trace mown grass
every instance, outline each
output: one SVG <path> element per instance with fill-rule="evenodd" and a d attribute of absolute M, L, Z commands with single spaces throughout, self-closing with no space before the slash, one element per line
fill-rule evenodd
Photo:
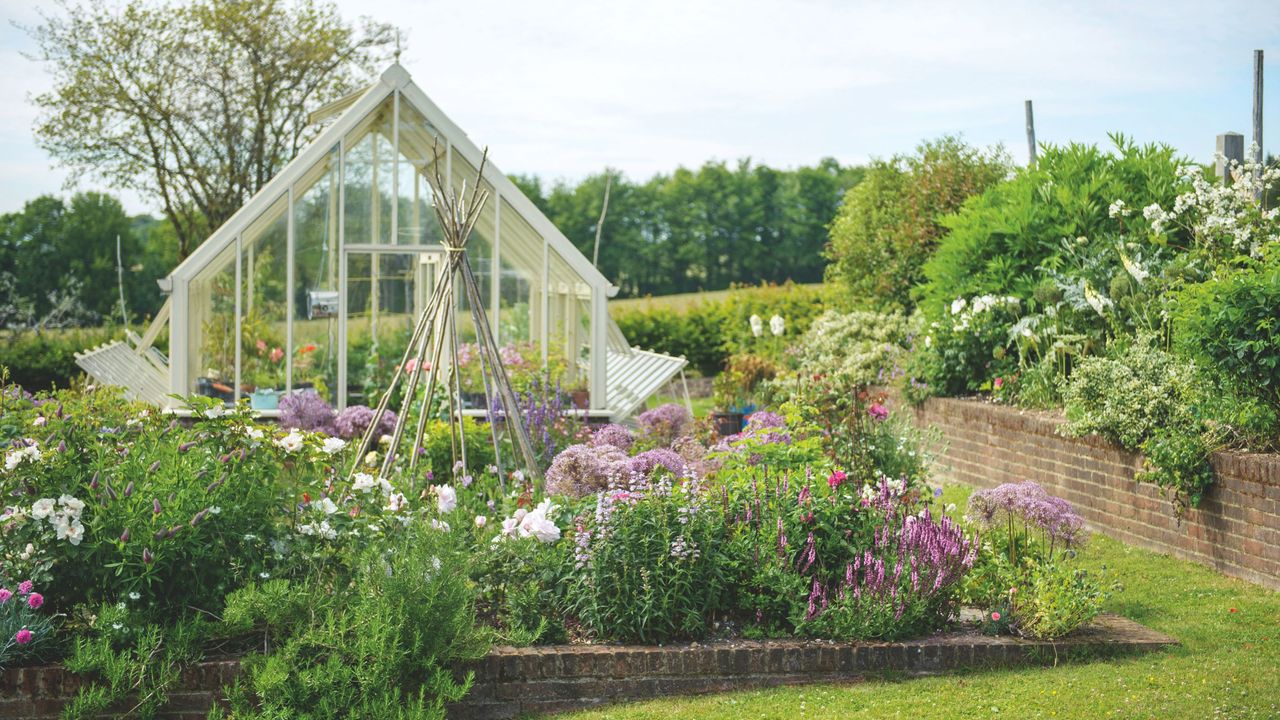
<path fill-rule="evenodd" d="M 948 720 L 976 718 L 1092 718 L 1255 720 L 1280 717 L 1280 593 L 1221 575 L 1210 569 L 1129 546 L 1096 534 L 1081 554 L 1082 563 L 1121 585 L 1108 601 L 1106 610 L 1123 615 L 1177 638 L 1182 645 L 1156 653 L 1068 663 L 1051 668 L 965 672 L 920 679 L 878 680 L 846 685 L 821 685 L 660 700 L 612 707 L 568 716 L 578 720 L 613 718 L 677 720 L 697 718 L 933 718 Z M 962 506 L 969 490 L 949 487 L 944 499 Z"/>
<path fill-rule="evenodd" d="M 735 290 L 729 289 L 709 291 L 658 296 L 649 296 L 638 298 L 611 299 L 608 304 L 610 311 L 616 313 L 637 310 L 645 310 L 668 309 L 677 312 L 683 312 L 690 306 L 700 302 L 716 302 L 725 300 Z M 817 283 L 812 286 L 819 286 L 823 283 Z"/>

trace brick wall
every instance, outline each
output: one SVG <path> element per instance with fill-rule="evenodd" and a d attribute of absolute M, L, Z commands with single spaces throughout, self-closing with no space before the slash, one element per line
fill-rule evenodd
<path fill-rule="evenodd" d="M 796 641 L 746 641 L 664 646 L 552 646 L 525 648 L 498 647 L 472 666 L 476 680 L 466 700 L 448 709 L 448 716 L 457 720 L 512 718 L 522 714 L 560 712 L 620 701 L 801 683 L 857 681 L 867 675 L 884 673 L 929 674 L 964 668 L 1046 664 L 1063 655 L 1082 652 L 1094 655 L 1155 650 L 1174 643 L 1173 639 L 1122 617 L 1105 614 L 1083 629 L 1055 643 L 1007 637 L 986 637 L 968 629 L 906 642 L 844 644 Z M 0 718 L 53 719 L 79 686 L 79 680 L 56 665 L 0 671 Z M 175 692 L 161 717 L 174 720 L 203 719 L 220 691 L 240 671 L 236 660 L 203 662 L 184 673 L 181 692 Z"/>
<path fill-rule="evenodd" d="M 1063 419 L 1055 414 L 1022 410 L 975 400 L 934 398 L 916 410 L 918 424 L 940 429 L 946 446 L 937 459 L 939 476 L 979 488 L 1029 479 L 1041 483 L 1051 493 L 1071 501 L 1093 529 L 1130 544 L 1207 565 L 1226 574 L 1280 589 L 1280 455 L 1225 452 L 1212 456 L 1217 481 L 1207 496 L 1178 523 L 1171 503 L 1156 485 L 1134 481 L 1143 459 L 1097 437 L 1065 438 L 1056 432 Z"/>

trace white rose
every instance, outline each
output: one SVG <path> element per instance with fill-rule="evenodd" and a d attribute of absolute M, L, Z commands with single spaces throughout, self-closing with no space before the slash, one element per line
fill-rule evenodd
<path fill-rule="evenodd" d="M 336 513 L 339 509 L 330 497 L 324 497 L 316 503 L 316 506 L 329 515 Z"/>
<path fill-rule="evenodd" d="M 332 455 L 338 453 L 346 447 L 346 441 L 340 438 L 334 437 L 326 437 L 322 444 L 321 449 L 325 454 Z"/>
<path fill-rule="evenodd" d="M 275 444 L 289 453 L 295 452 L 301 449 L 304 444 L 304 436 L 296 429 L 290 431 L 287 435 L 276 440 Z"/>
<path fill-rule="evenodd" d="M 367 473 L 356 473 L 353 479 L 352 490 L 367 493 L 377 486 L 377 482 L 373 476 Z"/>
<path fill-rule="evenodd" d="M 48 517 L 54 512 L 55 506 L 55 500 L 51 498 L 43 498 L 38 500 L 32 505 L 31 516 L 35 519 L 43 519 Z"/>

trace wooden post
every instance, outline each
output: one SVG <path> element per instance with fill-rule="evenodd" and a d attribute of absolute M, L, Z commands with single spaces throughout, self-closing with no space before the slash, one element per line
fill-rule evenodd
<path fill-rule="evenodd" d="M 1028 99 L 1025 103 L 1026 130 L 1027 134 L 1029 159 L 1029 166 L 1035 166 L 1037 159 L 1037 149 L 1035 136 L 1032 100 Z"/>
<path fill-rule="evenodd" d="M 1232 162 L 1239 163 L 1243 161 L 1244 153 L 1243 135 L 1235 132 L 1228 132 L 1217 136 L 1216 147 L 1216 162 L 1215 175 L 1221 179 L 1224 184 L 1230 182 L 1230 175 Z"/>
<path fill-rule="evenodd" d="M 1257 49 L 1254 54 L 1253 120 L 1253 142 L 1252 153 L 1254 162 L 1257 167 L 1256 173 L 1261 174 L 1264 155 L 1263 150 L 1263 50 Z M 1255 195 L 1260 199 L 1263 191 L 1262 184 L 1258 182 L 1255 189 Z"/>

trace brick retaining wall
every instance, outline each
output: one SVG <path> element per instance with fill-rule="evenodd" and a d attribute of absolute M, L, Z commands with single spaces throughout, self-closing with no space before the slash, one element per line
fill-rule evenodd
<path fill-rule="evenodd" d="M 526 648 L 498 647 L 474 665 L 475 684 L 465 701 L 449 709 L 448 717 L 466 720 L 511 718 L 521 714 L 559 712 L 627 700 L 818 682 L 852 682 L 877 673 L 928 674 L 966 668 L 1045 664 L 1075 651 L 1100 654 L 1154 650 L 1176 642 L 1129 619 L 1104 614 L 1082 630 L 1054 644 L 1007 637 L 990 638 L 968 630 L 907 642 L 843 644 L 795 641 L 733 642 L 664 646 L 551 646 Z M 79 686 L 79 680 L 56 665 L 0 671 L 0 718 L 53 719 Z M 177 720 L 203 719 L 224 686 L 238 674 L 237 661 L 204 662 L 184 673 L 181 692 L 171 694 L 171 703 L 161 717 Z"/>
<path fill-rule="evenodd" d="M 977 400 L 933 398 L 916 410 L 918 425 L 938 427 L 947 446 L 938 457 L 936 470 L 941 477 L 976 487 L 988 487 L 1007 482 L 1033 480 L 1044 485 L 1049 492 L 1071 501 L 1093 529 L 1130 544 L 1204 564 L 1221 572 L 1273 588 L 1280 588 L 1280 455 L 1222 452 L 1211 457 L 1217 481 L 1198 507 L 1189 511 L 1178 524 L 1171 504 L 1158 486 L 1133 479 L 1143 463 L 1141 455 L 1123 450 L 1098 437 L 1066 438 L 1056 433 L 1063 420 L 1060 415 L 1018 409 Z"/>

